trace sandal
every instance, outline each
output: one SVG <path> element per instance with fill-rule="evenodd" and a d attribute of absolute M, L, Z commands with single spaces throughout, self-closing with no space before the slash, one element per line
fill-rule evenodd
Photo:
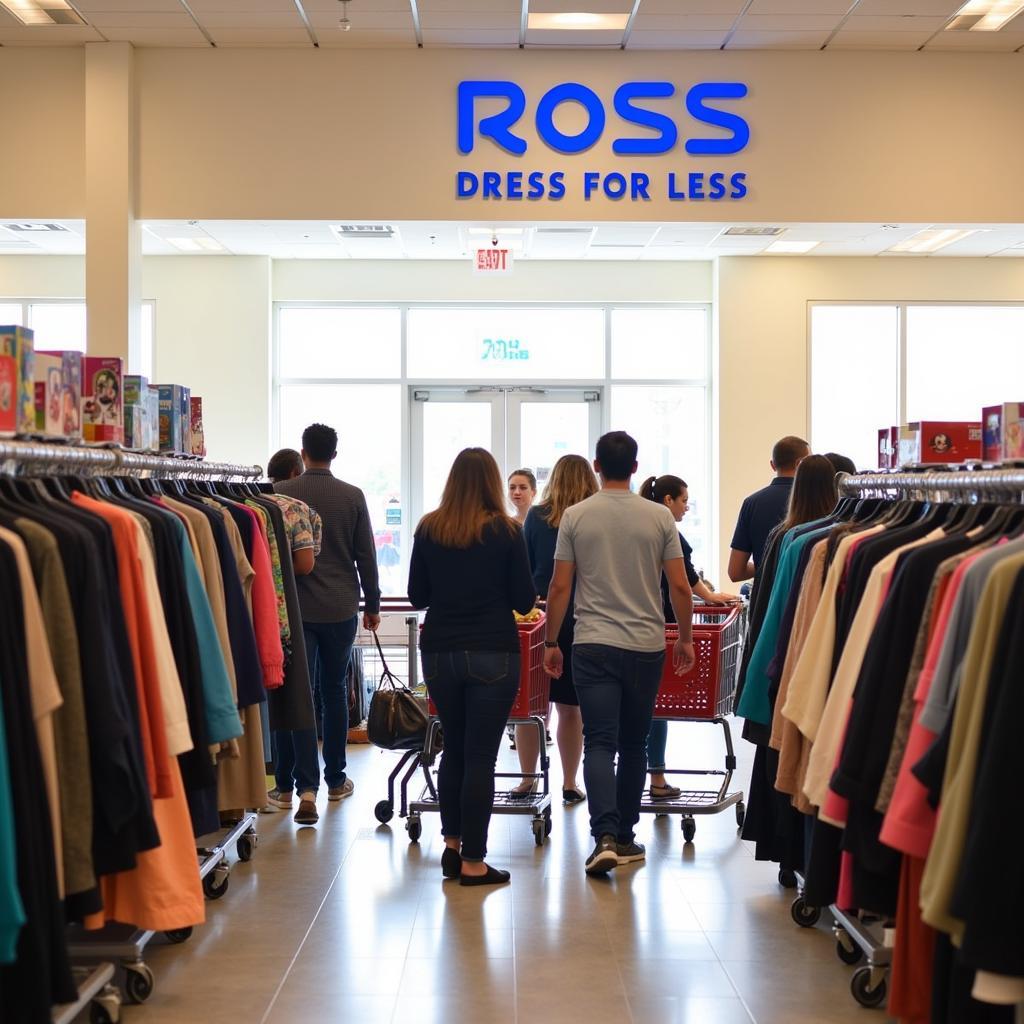
<path fill-rule="evenodd" d="M 568 805 L 574 805 L 585 801 L 586 797 L 583 791 L 576 787 L 569 789 L 563 789 L 562 795 L 563 797 L 563 804 Z"/>

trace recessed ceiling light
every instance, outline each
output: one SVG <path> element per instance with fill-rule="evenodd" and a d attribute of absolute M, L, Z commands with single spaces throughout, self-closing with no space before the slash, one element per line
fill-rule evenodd
<path fill-rule="evenodd" d="M 773 242 L 764 250 L 766 253 L 785 254 L 805 254 L 822 243 L 819 241 L 794 241 L 778 240 Z"/>
<path fill-rule="evenodd" d="M 630 17 L 629 13 L 615 14 L 608 14 L 585 12 L 560 12 L 558 13 L 529 13 L 528 18 L 528 28 L 542 30 L 604 30 L 621 31 L 625 29 Z"/>
<path fill-rule="evenodd" d="M 30 26 L 44 26 L 58 24 L 71 24 L 80 25 L 86 22 L 73 10 L 65 0 L 0 0 L 0 5 L 22 24 Z"/>
<path fill-rule="evenodd" d="M 983 229 L 938 229 L 930 228 L 918 232 L 890 247 L 887 251 L 895 253 L 932 253 L 974 234 Z"/>
<path fill-rule="evenodd" d="M 958 11 L 945 29 L 949 30 L 998 31 L 1024 10 L 1024 0 L 969 0 Z"/>

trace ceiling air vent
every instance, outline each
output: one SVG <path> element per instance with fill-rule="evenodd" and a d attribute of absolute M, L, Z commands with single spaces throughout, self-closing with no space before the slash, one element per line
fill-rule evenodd
<path fill-rule="evenodd" d="M 65 232 L 69 229 L 59 224 L 51 223 L 29 222 L 16 222 L 2 224 L 6 229 L 13 232 L 35 233 L 56 232 Z"/>
<path fill-rule="evenodd" d="M 761 226 L 735 226 L 727 228 L 722 234 L 726 236 L 743 236 L 766 237 L 774 237 L 783 234 L 786 229 L 781 227 Z"/>
<path fill-rule="evenodd" d="M 395 230 L 392 226 L 386 225 L 332 225 L 332 229 L 339 238 L 347 240 L 358 239 L 387 239 L 394 236 Z"/>

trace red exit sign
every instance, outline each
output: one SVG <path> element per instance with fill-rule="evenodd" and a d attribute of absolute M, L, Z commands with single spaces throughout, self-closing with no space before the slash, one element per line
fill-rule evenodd
<path fill-rule="evenodd" d="M 474 257 L 474 269 L 476 273 L 499 274 L 506 274 L 511 272 L 513 268 L 513 254 L 511 249 L 505 248 L 476 249 Z"/>

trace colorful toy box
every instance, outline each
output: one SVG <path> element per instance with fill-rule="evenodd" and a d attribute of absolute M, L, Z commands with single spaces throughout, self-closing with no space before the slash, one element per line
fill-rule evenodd
<path fill-rule="evenodd" d="M 157 385 L 159 393 L 159 448 L 160 452 L 189 453 L 191 448 L 191 414 L 189 389 L 180 385 Z"/>
<path fill-rule="evenodd" d="M 74 440 L 82 439 L 81 416 L 81 404 L 84 355 L 81 351 L 66 350 L 36 352 L 37 356 L 54 357 L 61 359 L 61 435 Z"/>
<path fill-rule="evenodd" d="M 34 376 L 35 426 L 37 432 L 53 436 L 63 436 L 64 420 L 62 409 L 62 396 L 63 386 L 62 367 L 63 361 L 61 355 L 36 352 L 34 362 Z"/>
<path fill-rule="evenodd" d="M 17 366 L 13 357 L 5 355 L 0 355 L 0 433 L 15 433 L 18 428 L 18 408 L 17 401 L 19 393 L 19 381 L 17 371 Z"/>
<path fill-rule="evenodd" d="M 17 397 L 16 404 L 18 412 L 16 431 L 24 433 L 33 433 L 36 429 L 35 399 L 34 350 L 33 333 L 31 329 L 16 325 L 0 326 L 0 354 L 13 358 L 16 370 Z"/>
<path fill-rule="evenodd" d="M 982 424 L 978 422 L 965 422 L 921 421 L 904 426 L 900 431 L 899 450 L 899 465 L 928 463 L 943 464 L 952 464 L 970 460 L 980 460 L 982 456 Z"/>
<path fill-rule="evenodd" d="M 88 442 L 105 442 L 124 443 L 122 359 L 115 357 L 103 357 L 85 356 L 82 361 L 81 421 L 83 439 Z"/>
<path fill-rule="evenodd" d="M 983 435 L 983 457 L 985 461 L 998 462 L 1005 460 L 1017 460 L 1024 459 L 1024 402 L 1018 403 L 1014 402 L 983 408 L 982 413 Z"/>
<path fill-rule="evenodd" d="M 149 385 L 148 379 L 139 375 L 126 375 L 124 379 L 124 401 L 125 445 L 130 448 L 151 451 L 158 451 L 159 439 L 159 397 L 157 391 Z"/>
<path fill-rule="evenodd" d="M 899 427 L 894 426 L 878 430 L 878 457 L 877 466 L 879 470 L 895 469 L 898 465 L 899 445 Z"/>
<path fill-rule="evenodd" d="M 191 455 L 205 457 L 206 451 L 203 423 L 202 398 L 198 396 L 191 396 L 190 401 L 190 417 Z"/>

